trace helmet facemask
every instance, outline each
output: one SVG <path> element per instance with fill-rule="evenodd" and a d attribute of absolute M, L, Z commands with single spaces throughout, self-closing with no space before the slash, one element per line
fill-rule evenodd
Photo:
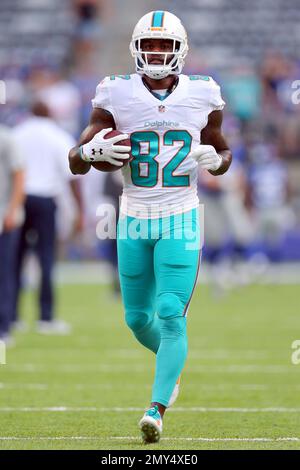
<path fill-rule="evenodd" d="M 184 63 L 184 59 L 187 53 L 188 48 L 186 43 L 179 38 L 169 37 L 163 37 L 148 35 L 150 36 L 143 36 L 131 41 L 130 47 L 131 53 L 135 60 L 136 72 L 140 74 L 144 74 L 153 79 L 161 79 L 166 77 L 169 75 L 177 75 L 181 73 Z M 173 41 L 173 46 L 171 51 L 152 51 L 142 50 L 142 39 L 167 39 Z M 148 62 L 151 55 L 159 56 L 164 59 L 162 64 L 152 64 Z"/>

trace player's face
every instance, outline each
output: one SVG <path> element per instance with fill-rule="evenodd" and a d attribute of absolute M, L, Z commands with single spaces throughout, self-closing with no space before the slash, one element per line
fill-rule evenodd
<path fill-rule="evenodd" d="M 166 63 L 169 63 L 173 57 L 173 40 L 169 39 L 143 39 L 141 42 L 141 47 L 142 51 L 146 53 L 148 61 L 148 64 L 157 64 L 159 65 L 164 64 L 164 60 L 165 54 L 158 54 L 161 52 L 166 53 L 171 52 L 167 56 Z M 147 54 L 148 51 L 151 54 Z"/>

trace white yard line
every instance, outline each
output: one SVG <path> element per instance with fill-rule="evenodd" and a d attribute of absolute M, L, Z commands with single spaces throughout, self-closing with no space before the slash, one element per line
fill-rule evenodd
<path fill-rule="evenodd" d="M 178 437 L 164 437 L 160 440 L 169 441 L 188 441 L 219 442 L 237 441 L 248 442 L 268 442 L 289 441 L 293 441 L 297 442 L 300 441 L 300 437 L 291 437 L 269 438 L 262 437 L 258 438 L 210 438 L 200 437 L 196 438 Z M 123 436 L 125 437 L 111 437 L 110 440 L 136 440 L 137 438 L 133 436 L 127 436 L 129 437 Z"/>
<path fill-rule="evenodd" d="M 97 389 L 105 389 L 112 390 L 121 388 L 126 390 L 147 389 L 152 389 L 152 384 L 132 384 L 110 383 L 109 382 L 103 383 L 88 383 L 82 384 L 74 383 L 22 383 L 0 382 L 0 391 L 11 389 L 16 390 L 21 389 L 40 391 L 51 389 L 66 389 L 71 388 L 76 390 Z M 274 384 L 270 385 L 262 384 L 233 384 L 235 383 L 228 384 L 224 383 L 216 384 L 196 383 L 187 381 L 189 382 L 184 383 L 184 388 L 193 388 L 197 387 L 198 390 L 207 391 L 229 390 L 260 391 L 276 389 L 280 390 L 284 389 L 293 390 L 300 390 L 300 385 L 294 384 Z"/>
<path fill-rule="evenodd" d="M 86 384 L 77 384 L 67 383 L 69 384 L 61 383 L 38 384 L 30 383 L 0 383 L 0 390 L 21 390 L 25 389 L 28 390 L 41 391 L 51 389 L 58 389 L 62 390 L 72 388 L 72 390 L 86 390 L 88 389 L 111 390 L 117 389 L 136 390 L 138 385 L 134 384 L 114 384 L 110 383 Z M 151 385 L 141 384 L 138 388 L 147 389 L 152 389 Z"/>
<path fill-rule="evenodd" d="M 1 381 L 0 386 L 0 391 L 2 390 L 6 390 L 11 389 L 18 390 L 18 389 L 22 390 L 26 389 L 27 390 L 46 390 L 50 387 L 49 386 L 48 384 L 30 383 L 2 383 Z M 66 386 L 63 384 L 61 384 L 61 387 L 63 388 Z"/>
<path fill-rule="evenodd" d="M 80 436 L 68 436 L 48 437 L 39 437 L 41 436 L 35 437 L 25 437 L 5 436 L 0 436 L 0 441 L 25 441 L 46 440 L 52 441 L 57 440 L 96 440 L 98 441 L 103 438 L 100 437 L 96 437 Z"/>
<path fill-rule="evenodd" d="M 146 371 L 154 371 L 154 366 L 149 366 L 145 364 L 88 364 L 84 365 L 80 364 L 59 364 L 54 367 L 49 365 L 43 364 L 24 363 L 19 365 L 13 364 L 7 364 L 4 370 L 8 373 L 13 372 L 24 373 L 47 372 L 72 373 L 83 372 L 87 373 L 92 372 L 126 373 L 142 373 Z M 266 373 L 270 374 L 299 373 L 299 368 L 294 365 L 284 365 L 270 364 L 266 365 L 252 364 L 211 365 L 190 366 L 186 366 L 185 371 L 193 373 L 227 373 L 231 374 L 238 373 Z"/>
<path fill-rule="evenodd" d="M 199 437 L 195 438 L 187 437 L 164 437 L 160 440 L 165 441 L 185 441 L 208 442 L 300 442 L 300 437 L 286 437 L 270 438 L 266 437 L 248 438 L 240 438 L 236 437 L 232 438 L 213 438 Z M 43 437 L 39 436 L 35 437 L 27 437 L 5 436 L 0 436 L 0 441 L 35 441 L 39 440 L 48 441 L 79 440 L 86 441 L 92 440 L 94 441 L 113 440 L 118 441 L 135 440 L 140 440 L 139 436 L 131 436 L 109 437 L 97 436 L 99 437 L 79 436 L 67 436 Z"/>
<path fill-rule="evenodd" d="M 139 407 L 79 407 L 57 406 L 52 407 L 0 407 L 0 412 L 142 412 L 146 409 Z M 300 408 L 274 407 L 257 408 L 223 407 L 179 407 L 175 408 L 170 408 L 169 412 L 202 413 L 208 413 L 212 412 L 221 413 L 300 413 Z"/>

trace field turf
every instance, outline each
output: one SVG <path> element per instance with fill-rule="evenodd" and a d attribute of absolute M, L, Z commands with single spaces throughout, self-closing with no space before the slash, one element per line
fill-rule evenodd
<path fill-rule="evenodd" d="M 61 317 L 72 323 L 73 334 L 67 337 L 41 336 L 34 332 L 34 320 L 36 309 L 33 293 L 25 294 L 23 304 L 23 317 L 29 324 L 30 330 L 26 333 L 16 333 L 16 347 L 7 350 L 7 365 L 0 365 L 0 449 L 144 449 L 140 439 L 137 423 L 149 401 L 154 367 L 154 356 L 137 343 L 124 323 L 122 304 L 113 298 L 107 286 L 85 285 L 58 286 L 58 309 Z M 300 449 L 300 365 L 291 365 L 292 341 L 300 339 L 298 286 L 252 286 L 238 288 L 222 300 L 214 300 L 211 289 L 206 286 L 197 286 L 189 313 L 189 355 L 182 379 L 181 393 L 173 409 L 165 415 L 163 438 L 159 444 L 146 447 L 150 449 Z"/>

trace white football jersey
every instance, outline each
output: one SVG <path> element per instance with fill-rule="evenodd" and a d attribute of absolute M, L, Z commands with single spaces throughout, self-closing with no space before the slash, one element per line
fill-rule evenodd
<path fill-rule="evenodd" d="M 222 110 L 225 104 L 220 93 L 220 88 L 211 77 L 180 74 L 176 88 L 163 100 L 153 95 L 144 84 L 141 76 L 137 74 L 106 77 L 97 87 L 95 97 L 92 101 L 93 107 L 107 109 L 113 116 L 117 130 L 130 134 L 133 159 L 122 170 L 124 186 L 121 204 L 121 213 L 134 217 L 153 218 L 184 212 L 198 206 L 197 185 L 197 164 L 189 155 L 191 151 L 200 144 L 200 133 L 207 124 L 208 116 L 213 110 Z"/>

